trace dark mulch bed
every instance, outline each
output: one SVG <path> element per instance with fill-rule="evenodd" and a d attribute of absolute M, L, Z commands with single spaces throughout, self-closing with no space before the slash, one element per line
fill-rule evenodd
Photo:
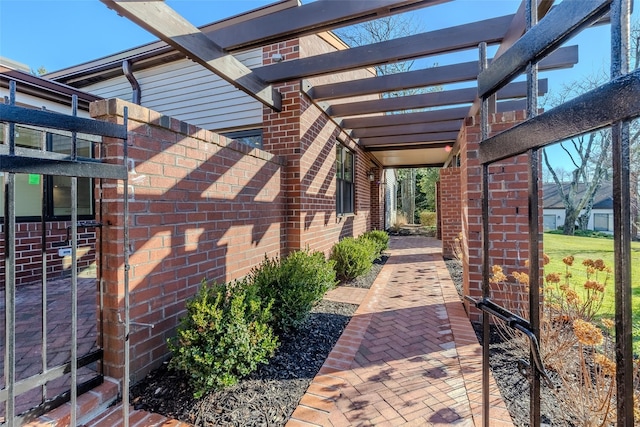
<path fill-rule="evenodd" d="M 520 427 L 530 427 L 530 402 L 529 397 L 530 385 L 529 380 L 518 371 L 518 360 L 524 357 L 528 363 L 527 352 L 515 347 L 512 342 L 506 341 L 497 331 L 492 325 L 490 337 L 490 368 L 515 426 Z M 543 384 L 541 391 L 541 422 L 543 426 L 558 426 L 569 427 L 573 426 L 566 412 L 560 406 L 554 391 Z M 479 341 L 482 342 L 482 325 L 474 322 L 473 326 Z M 561 383 L 551 371 L 550 375 L 555 384 Z"/>
<path fill-rule="evenodd" d="M 358 305 L 331 302 L 323 300 L 315 307 L 307 320 L 296 332 L 281 337 L 281 345 L 268 365 L 263 365 L 255 372 L 232 387 L 217 392 L 213 392 L 198 400 L 193 398 L 193 392 L 182 374 L 167 369 L 166 365 L 151 373 L 131 390 L 132 401 L 136 408 L 158 413 L 200 426 L 279 426 L 284 425 L 354 313 Z"/>
<path fill-rule="evenodd" d="M 312 311 L 306 322 L 296 331 L 281 337 L 281 345 L 268 365 L 263 365 L 255 372 L 232 387 L 206 395 L 202 399 L 196 400 L 185 376 L 178 372 L 169 370 L 166 363 L 131 389 L 131 400 L 136 409 L 145 409 L 200 426 L 281 426 L 286 423 L 304 393 L 343 331 L 358 306 L 322 300 Z M 389 256 L 383 255 L 366 275 L 339 285 L 369 289 Z"/>

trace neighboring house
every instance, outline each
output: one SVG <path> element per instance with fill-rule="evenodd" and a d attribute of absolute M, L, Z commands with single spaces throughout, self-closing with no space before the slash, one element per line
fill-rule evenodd
<path fill-rule="evenodd" d="M 613 206 L 612 183 L 605 181 L 600 186 L 594 197 L 593 204 L 586 229 L 608 233 L 613 233 Z M 544 231 L 554 230 L 562 228 L 565 220 L 565 207 L 558 186 L 554 183 L 545 183 L 543 187 L 543 204 L 544 226 Z M 585 191 L 585 184 L 579 184 L 577 196 L 580 197 Z M 565 192 L 569 192 L 569 182 L 562 185 Z"/>

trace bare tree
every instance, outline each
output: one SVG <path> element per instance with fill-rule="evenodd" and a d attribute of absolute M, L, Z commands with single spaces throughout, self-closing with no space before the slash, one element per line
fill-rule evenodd
<path fill-rule="evenodd" d="M 408 14 L 398 14 L 363 23 L 335 31 L 341 39 L 351 47 L 367 45 L 372 44 L 407 36 L 415 33 L 421 31 L 421 25 L 416 20 L 414 15 Z M 414 61 L 410 60 L 408 61 L 398 62 L 379 65 L 375 67 L 378 75 L 385 75 L 409 71 L 414 66 Z"/>
<path fill-rule="evenodd" d="M 603 179 L 608 178 L 611 165 L 610 153 L 611 135 L 609 130 L 605 129 L 582 135 L 560 143 L 561 149 L 565 152 L 568 162 L 569 169 L 568 174 L 564 167 L 552 167 L 547 150 L 543 150 L 543 157 L 547 171 L 556 185 L 565 209 L 565 221 L 563 225 L 564 234 L 571 235 L 575 234 L 576 222 L 581 229 L 586 229 L 593 205 L 595 195 L 602 183 Z M 602 70 L 578 81 L 565 85 L 562 91 L 550 98 L 548 102 L 553 105 L 558 105 L 569 99 L 599 86 L 608 80 L 607 72 Z"/>
<path fill-rule="evenodd" d="M 560 182 L 568 182 L 570 179 L 571 173 L 561 166 L 556 166 L 553 170 Z M 554 177 L 549 168 L 543 168 L 543 183 L 554 183 L 555 181 Z"/>
<path fill-rule="evenodd" d="M 578 222 L 580 229 L 586 229 L 593 205 L 595 195 L 608 173 L 610 163 L 608 153 L 610 152 L 611 136 L 609 130 L 604 130 L 580 136 L 560 144 L 574 168 L 571 173 L 570 181 L 563 181 L 552 167 L 546 150 L 543 151 L 545 164 L 553 179 L 556 184 L 565 209 L 565 221 L 563 227 L 564 234 L 573 235 Z M 567 148 L 568 144 L 572 149 Z"/>

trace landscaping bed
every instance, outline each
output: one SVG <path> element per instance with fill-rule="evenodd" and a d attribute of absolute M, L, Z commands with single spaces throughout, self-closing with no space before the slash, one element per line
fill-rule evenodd
<path fill-rule="evenodd" d="M 130 393 L 131 401 L 135 408 L 157 413 L 199 426 L 219 426 L 223 425 L 250 426 L 283 426 L 287 421 L 357 308 L 357 305 L 322 300 L 312 310 L 305 322 L 297 329 L 280 337 L 280 346 L 268 365 L 260 365 L 257 371 L 240 380 L 238 384 L 222 390 L 210 392 L 200 399 L 196 399 L 185 375 L 177 371 L 169 370 L 166 363 L 133 387 Z M 367 274 L 339 285 L 369 289 L 389 256 L 382 255 Z"/>
<path fill-rule="evenodd" d="M 281 426 L 285 424 L 314 377 L 343 331 L 358 305 L 331 302 L 324 300 L 315 306 L 305 323 L 293 333 L 284 335 L 281 339 L 281 345 L 268 365 L 262 365 L 254 372 L 234 386 L 210 393 L 196 400 L 184 374 L 168 369 L 166 364 L 151 373 L 131 390 L 132 402 L 136 408 L 158 413 L 199 426 L 243 425 L 248 426 Z"/>

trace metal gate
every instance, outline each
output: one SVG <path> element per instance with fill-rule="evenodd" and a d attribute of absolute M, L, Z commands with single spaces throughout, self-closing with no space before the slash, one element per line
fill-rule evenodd
<path fill-rule="evenodd" d="M 127 171 L 126 167 L 127 149 L 127 114 L 125 109 L 124 124 L 120 125 L 77 117 L 77 95 L 72 96 L 72 116 L 47 111 L 24 108 L 16 105 L 16 82 L 10 81 L 10 95 L 0 107 L 0 122 L 8 123 L 8 141 L 0 146 L 0 172 L 5 173 L 4 237 L 5 241 L 5 327 L 4 388 L 0 390 L 0 401 L 5 403 L 5 423 L 10 426 L 22 424 L 67 401 L 71 402 L 71 425 L 75 426 L 77 415 L 76 404 L 78 395 L 102 382 L 100 369 L 92 379 L 79 378 L 78 369 L 90 363 L 99 364 L 102 357 L 102 348 L 87 354 L 78 355 L 78 283 L 77 254 L 78 228 L 101 227 L 96 221 L 78 222 L 78 178 L 124 180 L 124 196 L 125 215 L 127 207 Z M 42 304 L 41 313 L 42 319 L 41 362 L 39 373 L 18 379 L 16 369 L 16 349 L 21 343 L 16 340 L 16 299 L 16 197 L 16 174 L 30 174 L 41 176 L 59 176 L 70 177 L 71 184 L 70 199 L 70 223 L 67 234 L 71 258 L 70 297 L 66 309 L 70 314 L 70 354 L 69 362 L 51 366 L 52 362 L 47 360 L 47 282 L 46 229 L 43 211 L 42 220 Z M 62 154 L 49 151 L 26 148 L 16 146 L 16 124 L 70 132 L 71 136 L 70 154 Z M 100 137 L 101 144 L 105 144 L 103 138 L 114 138 L 123 145 L 124 161 L 120 164 L 108 164 L 78 156 L 77 133 Z M 70 373 L 70 390 L 51 398 L 47 398 L 47 383 Z M 40 404 L 25 411 L 16 411 L 16 397 L 26 393 L 40 393 Z M 128 333 L 128 321 L 124 328 Z M 43 210 L 46 203 L 43 198 Z"/>
<path fill-rule="evenodd" d="M 629 73 L 629 51 L 630 0 L 565 0 L 555 7 L 538 23 L 537 16 L 538 1 L 527 0 L 527 32 L 507 51 L 487 66 L 486 46 L 481 46 L 481 71 L 478 77 L 479 96 L 482 102 L 481 112 L 482 134 L 479 156 L 482 165 L 483 279 L 482 300 L 473 302 L 483 313 L 483 426 L 489 426 L 489 316 L 496 316 L 528 336 L 531 343 L 529 376 L 530 386 L 530 422 L 533 427 L 541 424 L 540 401 L 541 379 L 547 377 L 538 350 L 540 335 L 540 286 L 529 286 L 529 319 L 525 320 L 493 302 L 490 297 L 489 184 L 489 164 L 514 156 L 527 153 L 529 162 L 529 276 L 531 284 L 541 283 L 539 246 L 542 236 L 539 221 L 539 150 L 550 144 L 597 129 L 611 127 L 613 152 L 614 208 L 615 305 L 617 425 L 630 427 L 634 425 L 633 402 L 633 370 L 631 308 L 631 217 L 629 120 L 640 116 L 640 69 Z M 607 18 L 611 21 L 611 81 L 538 116 L 536 102 L 537 62 L 568 39 L 595 22 Z M 528 84 L 528 120 L 511 129 L 489 138 L 488 119 L 491 97 L 499 89 L 522 72 L 526 72 Z"/>

